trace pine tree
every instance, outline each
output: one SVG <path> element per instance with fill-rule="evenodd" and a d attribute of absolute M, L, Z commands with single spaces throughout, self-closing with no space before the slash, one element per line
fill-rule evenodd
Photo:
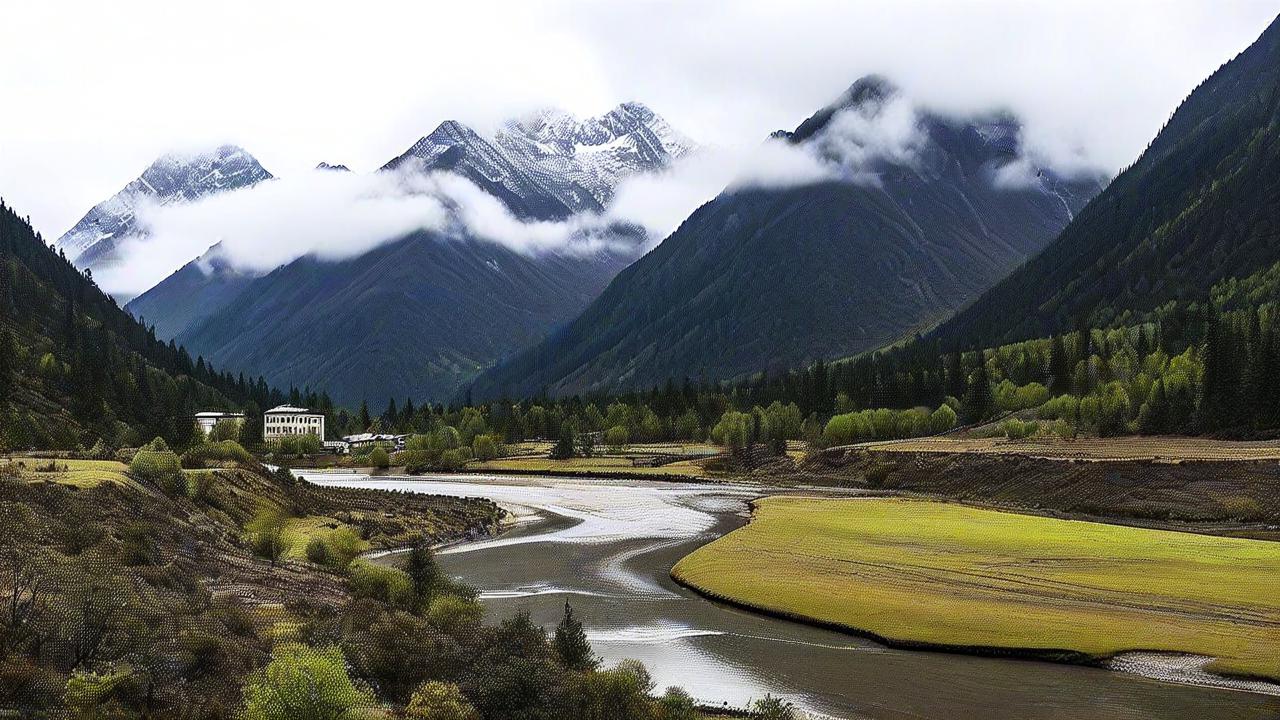
<path fill-rule="evenodd" d="M 430 547 L 425 541 L 419 541 L 413 545 L 408 557 L 406 570 L 413 584 L 415 594 L 420 600 L 430 597 L 440 576 L 440 571 Z"/>
<path fill-rule="evenodd" d="M 12 336 L 9 330 L 5 329 L 0 334 L 0 404 L 8 402 L 13 388 L 16 362 L 16 350 Z"/>
<path fill-rule="evenodd" d="M 986 366 L 981 353 L 979 353 L 979 361 L 974 373 L 970 376 L 970 380 L 963 402 L 966 423 L 972 424 L 983 420 L 991 416 L 995 412 L 994 403 Z"/>
<path fill-rule="evenodd" d="M 552 643 L 553 649 L 562 664 L 567 668 L 580 671 L 594 670 L 599 664 L 591 648 L 582 624 L 575 616 L 570 604 L 566 600 L 564 608 L 564 615 L 555 632 Z"/>

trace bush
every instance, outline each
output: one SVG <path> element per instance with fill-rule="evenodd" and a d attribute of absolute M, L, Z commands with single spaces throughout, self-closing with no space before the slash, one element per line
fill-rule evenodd
<path fill-rule="evenodd" d="M 208 432 L 207 442 L 212 443 L 217 443 L 227 441 L 237 441 L 240 437 L 240 431 L 242 423 L 236 420 L 221 420 Z"/>
<path fill-rule="evenodd" d="M 1019 440 L 1034 436 L 1039 431 L 1039 424 L 1034 421 L 1022 421 L 1015 418 L 1010 418 L 1001 423 L 1000 429 L 1002 434 L 1008 439 L 1013 440 Z"/>
<path fill-rule="evenodd" d="M 617 453 L 625 449 L 630 439 L 629 433 L 626 427 L 621 425 L 617 425 L 608 429 L 604 435 L 604 441 L 611 451 Z"/>
<path fill-rule="evenodd" d="M 216 442 L 208 442 L 192 447 L 181 456 L 181 466 L 190 469 L 198 469 L 207 467 L 211 464 L 225 465 L 229 464 L 250 467 L 256 464 L 252 455 L 234 440 L 225 440 Z"/>
<path fill-rule="evenodd" d="M 315 649 L 296 643 L 279 645 L 273 652 L 271 662 L 245 684 L 243 720 L 347 720 L 354 709 L 374 707 L 376 701 L 370 694 L 356 687 L 348 674 L 341 651 L 335 648 Z"/>
<path fill-rule="evenodd" d="M 488 435 L 477 435 L 473 442 L 473 453 L 475 458 L 484 461 L 495 459 L 500 455 L 500 446 L 494 436 Z"/>
<path fill-rule="evenodd" d="M 376 468 L 384 469 L 389 467 L 390 463 L 390 459 L 386 449 L 380 446 L 375 446 L 368 455 L 368 460 L 369 464 Z"/>
<path fill-rule="evenodd" d="M 362 540 L 351 528 L 340 528 L 320 537 L 313 537 L 306 546 L 306 557 L 311 562 L 341 570 L 346 569 L 362 550 Z"/>
<path fill-rule="evenodd" d="M 429 623 L 451 636 L 458 637 L 479 627 L 483 618 L 483 608 L 478 602 L 451 594 L 437 594 L 427 608 L 426 617 Z"/>
<path fill-rule="evenodd" d="M 435 681 L 428 681 L 415 690 L 407 707 L 405 717 L 411 720 L 479 720 L 479 714 L 463 695 L 456 685 Z"/>
<path fill-rule="evenodd" d="M 408 574 L 401 570 L 359 560 L 350 564 L 348 568 L 348 585 L 355 598 L 371 598 L 407 610 L 413 608 L 415 597 L 413 584 Z"/>
<path fill-rule="evenodd" d="M 466 447 L 460 447 L 442 452 L 440 458 L 438 465 L 441 470 L 451 471 L 460 469 L 473 458 L 470 449 Z"/>
<path fill-rule="evenodd" d="M 275 563 L 287 553 L 289 545 L 286 534 L 287 518 L 277 508 L 262 508 L 246 526 L 246 533 L 252 549 L 257 555 L 268 559 Z"/>
<path fill-rule="evenodd" d="M 180 493 L 185 494 L 186 486 L 181 470 L 181 464 L 177 455 L 172 452 L 162 438 L 158 438 L 139 449 L 134 455 L 130 463 L 130 472 L 138 479 L 155 484 L 172 494 Z"/>

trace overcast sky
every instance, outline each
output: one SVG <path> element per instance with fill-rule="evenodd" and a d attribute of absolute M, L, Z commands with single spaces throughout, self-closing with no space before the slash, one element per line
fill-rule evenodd
<path fill-rule="evenodd" d="M 227 141 L 245 146 L 277 177 L 300 173 L 322 160 L 366 172 L 385 163 L 445 119 L 455 118 L 485 129 L 503 117 L 540 105 L 556 105 L 582 115 L 598 114 L 627 99 L 644 101 L 697 141 L 725 146 L 755 143 L 773 129 L 793 126 L 864 73 L 885 73 L 926 104 L 961 111 L 1004 105 L 1025 117 L 1030 137 L 1041 147 L 1112 171 L 1133 160 L 1180 101 L 1198 82 L 1253 41 L 1280 11 L 1280 0 L 1209 2 L 1073 1 L 720 1 L 534 2 L 297 2 L 224 0 L 215 3 L 42 1 L 7 4 L 0 28 L 0 194 L 54 240 L 94 204 L 117 191 L 163 152 Z"/>

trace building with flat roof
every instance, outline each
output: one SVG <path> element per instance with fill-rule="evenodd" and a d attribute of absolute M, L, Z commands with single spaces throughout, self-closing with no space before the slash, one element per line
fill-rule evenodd
<path fill-rule="evenodd" d="M 197 428 L 207 435 L 220 423 L 225 421 L 234 422 L 240 425 L 244 424 L 245 414 L 240 412 L 218 411 L 202 411 L 194 414 L 194 421 Z"/>
<path fill-rule="evenodd" d="M 263 440 L 270 441 L 289 436 L 295 436 L 312 434 L 323 440 L 325 436 L 325 418 L 323 414 L 304 408 L 287 405 L 281 405 L 266 411 L 263 416 Z"/>

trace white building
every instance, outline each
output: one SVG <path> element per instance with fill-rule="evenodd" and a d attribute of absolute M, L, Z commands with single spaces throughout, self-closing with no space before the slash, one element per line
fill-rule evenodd
<path fill-rule="evenodd" d="M 194 414 L 195 425 L 207 436 L 220 422 L 228 421 L 242 424 L 245 418 L 244 413 L 236 412 L 214 411 L 204 411 Z"/>
<path fill-rule="evenodd" d="M 325 436 L 325 415 L 307 409 L 288 405 L 281 405 L 266 411 L 263 416 L 263 440 L 270 441 L 284 437 L 313 434 L 323 440 Z"/>
<path fill-rule="evenodd" d="M 371 433 L 362 433 L 354 435 L 345 436 L 343 439 L 352 450 L 368 448 L 374 445 L 380 445 L 389 450 L 403 450 L 408 436 L 404 435 Z"/>

